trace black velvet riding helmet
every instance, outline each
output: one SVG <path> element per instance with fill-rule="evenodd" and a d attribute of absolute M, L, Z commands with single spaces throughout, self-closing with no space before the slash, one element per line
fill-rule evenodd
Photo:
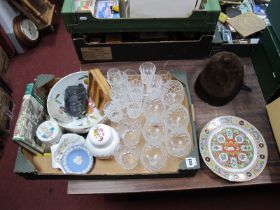
<path fill-rule="evenodd" d="M 229 102 L 237 95 L 241 88 L 243 83 L 244 71 L 244 67 L 240 59 L 236 54 L 229 52 L 224 51 L 218 53 L 214 55 L 210 58 L 209 62 L 199 75 L 195 83 L 195 91 L 199 98 L 207 103 L 211 105 L 218 106 L 223 106 Z"/>

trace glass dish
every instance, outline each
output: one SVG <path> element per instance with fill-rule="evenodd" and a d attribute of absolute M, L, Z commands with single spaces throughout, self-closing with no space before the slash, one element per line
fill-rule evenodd
<path fill-rule="evenodd" d="M 135 146 L 127 146 L 121 143 L 117 146 L 117 147 L 114 152 L 114 156 L 118 164 L 124 169 L 129 170 L 134 169 L 137 165 L 139 161 L 139 151 L 137 147 Z"/>
<path fill-rule="evenodd" d="M 163 147 L 161 145 L 157 145 L 145 144 L 141 151 L 140 158 L 142 164 L 145 169 L 149 171 L 155 171 L 160 169 L 166 166 L 167 158 L 167 154 Z"/>
<path fill-rule="evenodd" d="M 191 153 L 193 146 L 192 140 L 189 133 L 188 132 L 180 133 L 176 132 L 169 135 L 169 136 L 165 142 L 165 147 L 169 155 L 181 158 L 185 157 Z"/>
<path fill-rule="evenodd" d="M 143 127 L 142 132 L 144 139 L 149 143 L 154 145 L 158 145 L 160 144 L 166 139 L 167 135 L 167 128 L 166 124 L 164 120 L 158 120 L 154 121 L 146 121 Z"/>
<path fill-rule="evenodd" d="M 128 120 L 124 120 L 120 123 L 119 124 L 119 133 L 122 140 L 125 145 L 134 146 L 138 144 L 142 135 L 142 126 L 140 122 L 139 124 L 139 120 L 132 120 L 126 121 Z"/>
<path fill-rule="evenodd" d="M 190 118 L 188 109 L 183 105 L 181 104 L 177 104 L 170 106 L 167 110 L 167 114 L 166 118 L 167 124 L 168 127 L 171 132 L 181 132 L 186 130 L 190 122 Z"/>
<path fill-rule="evenodd" d="M 163 86 L 162 93 L 162 97 L 164 102 L 166 106 L 170 106 L 174 104 L 182 104 L 183 101 L 185 96 L 185 91 L 183 85 L 177 80 L 168 80 Z"/>
<path fill-rule="evenodd" d="M 144 114 L 146 120 L 149 121 L 155 121 L 164 118 L 166 113 L 165 106 L 162 102 L 162 100 L 158 98 L 154 99 L 145 101 L 144 106 L 144 110 L 143 114 Z"/>

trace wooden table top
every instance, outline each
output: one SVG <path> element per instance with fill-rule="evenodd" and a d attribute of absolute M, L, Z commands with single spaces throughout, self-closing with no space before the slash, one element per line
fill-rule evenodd
<path fill-rule="evenodd" d="M 242 118 L 253 124 L 262 134 L 267 143 L 268 151 L 268 162 L 266 167 L 262 173 L 255 179 L 247 182 L 239 183 L 232 183 L 217 176 L 207 167 L 201 159 L 201 168 L 194 177 L 166 178 L 157 178 L 117 179 L 112 180 L 108 179 L 100 180 L 72 180 L 68 182 L 68 194 L 122 193 L 151 192 L 160 191 L 179 191 L 186 190 L 205 189 L 227 187 L 234 187 L 258 185 L 263 185 L 280 183 L 280 159 L 279 154 L 273 134 L 269 122 L 265 107 L 265 103 L 251 62 L 249 58 L 242 59 L 245 66 L 245 76 L 244 81 L 246 85 L 252 88 L 252 92 L 242 91 L 227 105 L 220 107 L 211 106 L 201 101 L 196 95 L 193 89 L 193 85 L 199 73 L 203 68 L 208 60 L 170 61 L 158 61 L 154 62 L 158 69 L 162 69 L 169 70 L 174 69 L 183 70 L 188 73 L 188 79 L 193 105 L 194 103 L 197 133 L 198 137 L 204 125 L 214 118 L 225 115 L 234 115 Z M 141 62 L 122 62 L 118 63 L 89 64 L 83 65 L 83 69 L 88 69 L 93 67 L 97 67 L 104 71 L 108 70 L 109 68 L 116 67 L 122 70 L 130 68 L 136 70 Z"/>

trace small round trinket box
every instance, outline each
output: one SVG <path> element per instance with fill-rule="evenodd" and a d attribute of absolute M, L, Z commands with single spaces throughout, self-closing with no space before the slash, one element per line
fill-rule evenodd
<path fill-rule="evenodd" d="M 53 145 L 58 143 L 62 134 L 62 132 L 60 128 L 56 122 L 50 121 L 45 121 L 39 125 L 36 131 L 36 134 L 39 140 L 47 146 L 46 151 L 50 151 L 50 147 Z"/>
<path fill-rule="evenodd" d="M 107 159 L 113 156 L 115 148 L 119 144 L 120 140 L 119 136 L 115 129 L 107 125 L 103 124 L 97 124 L 97 125 L 91 128 L 87 136 L 86 141 L 86 145 L 93 156 L 103 159 Z"/>

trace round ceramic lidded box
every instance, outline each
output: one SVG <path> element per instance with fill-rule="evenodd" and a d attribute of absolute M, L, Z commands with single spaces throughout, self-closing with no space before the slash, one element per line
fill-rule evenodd
<path fill-rule="evenodd" d="M 62 134 L 62 132 L 57 123 L 52 121 L 45 121 L 39 125 L 36 131 L 36 134 L 39 140 L 46 145 L 46 151 L 50 151 L 50 147 L 53 145 L 58 143 Z"/>
<path fill-rule="evenodd" d="M 86 139 L 86 144 L 88 148 L 92 155 L 98 158 L 103 159 L 107 159 L 113 156 L 115 148 L 116 148 L 120 141 L 119 135 L 118 134 L 115 129 L 107 125 L 103 124 L 96 124 L 98 125 L 92 127 L 89 132 Z"/>

